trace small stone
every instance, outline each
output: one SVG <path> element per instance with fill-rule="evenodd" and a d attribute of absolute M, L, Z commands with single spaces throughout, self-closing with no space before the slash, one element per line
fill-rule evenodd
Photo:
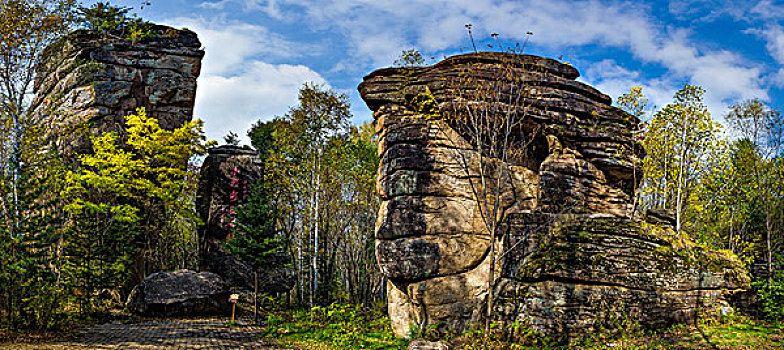
<path fill-rule="evenodd" d="M 408 350 L 449 350 L 450 348 L 449 346 L 441 342 L 432 342 L 421 340 L 415 340 L 408 345 Z"/>

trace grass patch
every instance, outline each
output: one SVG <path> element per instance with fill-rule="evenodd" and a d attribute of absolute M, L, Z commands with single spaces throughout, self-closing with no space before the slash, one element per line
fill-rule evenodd
<path fill-rule="evenodd" d="M 666 330 L 649 333 L 633 337 L 623 337 L 617 341 L 600 344 L 589 344 L 578 348 L 591 349 L 607 349 L 605 348 L 636 350 L 692 349 L 719 350 L 784 349 L 784 326 L 780 324 L 767 324 L 740 317 L 737 317 L 720 322 L 696 325 L 676 325 Z"/>
<path fill-rule="evenodd" d="M 731 317 L 723 320 L 696 325 L 677 325 L 664 330 L 623 334 L 618 339 L 610 340 L 603 337 L 595 337 L 603 340 L 588 340 L 565 346 L 545 345 L 546 342 L 529 339 L 520 341 L 510 341 L 491 335 L 489 344 L 485 345 L 481 330 L 453 338 L 453 349 L 458 350 L 489 349 L 584 349 L 588 350 L 609 349 L 638 350 L 692 349 L 703 350 L 765 350 L 784 349 L 784 324 L 766 324 L 743 317 Z M 334 304 L 327 307 L 310 310 L 288 311 L 269 316 L 263 338 L 283 346 L 305 349 L 375 349 L 402 350 L 407 348 L 408 340 L 394 338 L 388 317 L 382 313 L 354 306 Z"/>
<path fill-rule="evenodd" d="M 407 348 L 408 341 L 394 337 L 388 316 L 380 310 L 367 309 L 360 306 L 339 304 L 336 303 L 326 307 L 315 307 L 309 310 L 286 311 L 275 315 L 268 315 L 266 322 L 266 328 L 262 336 L 266 340 L 270 340 L 287 347 L 297 347 L 309 349 L 379 349 L 395 350 Z"/>

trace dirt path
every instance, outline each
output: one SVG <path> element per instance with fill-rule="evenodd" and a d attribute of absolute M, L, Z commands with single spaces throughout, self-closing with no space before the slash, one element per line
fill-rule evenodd
<path fill-rule="evenodd" d="M 246 325 L 230 328 L 226 327 L 226 319 L 212 318 L 200 319 L 162 320 L 133 323 L 121 323 L 105 324 L 81 330 L 81 335 L 74 340 L 59 343 L 39 344 L 0 344 L 0 350 L 67 350 L 76 349 L 123 350 L 154 349 L 158 350 L 191 349 L 209 349 L 213 350 L 236 349 L 262 349 L 266 350 L 281 349 L 271 344 L 266 344 L 258 339 L 258 335 L 261 331 L 261 327 Z"/>

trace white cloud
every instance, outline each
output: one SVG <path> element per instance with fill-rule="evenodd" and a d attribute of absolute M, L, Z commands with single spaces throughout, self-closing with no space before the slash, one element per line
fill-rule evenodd
<path fill-rule="evenodd" d="M 283 19 L 277 0 L 222 0 L 218 1 L 204 1 L 197 6 L 210 9 L 223 9 L 227 4 L 232 2 L 241 4 L 246 11 L 261 11 L 274 18 L 279 19 Z"/>
<path fill-rule="evenodd" d="M 199 78 L 196 100 L 195 116 L 205 120 L 206 135 L 211 139 L 220 140 L 231 130 L 240 135 L 245 143 L 249 143 L 245 134 L 252 124 L 260 119 L 268 120 L 277 115 L 284 115 L 290 106 L 296 105 L 299 89 L 303 83 L 312 82 L 319 84 L 326 84 L 325 79 L 309 68 L 301 65 L 274 65 L 258 61 L 244 62 L 249 68 L 241 74 L 230 77 L 215 75 L 203 76 Z"/>
<path fill-rule="evenodd" d="M 777 24 L 767 24 L 764 29 L 750 29 L 746 31 L 746 33 L 755 35 L 766 41 L 766 48 L 769 54 L 779 65 L 779 66 L 784 65 L 784 27 Z M 773 86 L 784 88 L 784 68 L 779 67 L 777 71 L 772 72 L 768 77 L 768 83 Z"/>
<path fill-rule="evenodd" d="M 780 25 L 772 24 L 761 30 L 757 29 L 748 30 L 747 32 L 754 34 L 766 40 L 766 48 L 771 56 L 780 64 L 784 64 L 784 28 Z"/>
<path fill-rule="evenodd" d="M 685 82 L 701 85 L 708 90 L 709 101 L 717 110 L 729 101 L 756 97 L 768 99 L 767 91 L 763 86 L 762 69 L 751 65 L 740 56 L 730 51 L 707 49 L 691 39 L 689 30 L 667 28 L 651 18 L 649 6 L 632 3 L 604 2 L 596 0 L 575 1 L 555 0 L 534 0 L 523 2 L 500 2 L 488 0 L 414 0 L 402 2 L 359 0 L 280 0 L 278 5 L 285 3 L 290 13 L 286 16 L 300 16 L 300 20 L 331 26 L 347 38 L 353 62 L 357 62 L 361 66 L 388 66 L 403 49 L 417 47 L 438 57 L 442 52 L 469 45 L 463 24 L 472 23 L 476 38 L 486 38 L 491 32 L 499 32 L 504 40 L 523 41 L 528 31 L 534 31 L 533 41 L 536 45 L 556 51 L 592 44 L 610 48 L 625 50 L 641 62 L 658 65 L 668 70 L 659 80 L 676 82 L 674 88 Z"/>
<path fill-rule="evenodd" d="M 599 62 L 590 66 L 584 73 L 584 77 L 579 78 L 612 97 L 614 101 L 621 95 L 627 93 L 631 87 L 640 86 L 643 88 L 643 92 L 649 100 L 648 107 L 649 115 L 655 109 L 659 109 L 672 101 L 672 97 L 679 86 L 673 81 L 658 79 L 643 79 L 640 72 L 629 70 L 621 66 L 617 62 L 608 59 Z"/>
<path fill-rule="evenodd" d="M 770 0 L 763 0 L 758 3 L 750 10 L 751 14 L 755 15 L 767 20 L 771 20 L 784 18 L 784 4 L 777 4 Z"/>
<path fill-rule="evenodd" d="M 554 52 L 573 51 L 584 46 L 596 46 L 609 50 L 620 50 L 644 65 L 664 68 L 664 72 L 657 76 L 634 76 L 635 72 L 620 73 L 607 67 L 596 68 L 592 82 L 614 96 L 634 85 L 645 86 L 653 103 L 663 106 L 683 83 L 700 85 L 707 89 L 706 102 L 714 114 L 722 114 L 727 104 L 746 98 L 769 98 L 767 88 L 773 78 L 764 76 L 766 67 L 756 66 L 733 51 L 711 49 L 693 39 L 689 29 L 667 27 L 653 18 L 651 5 L 629 2 L 590 0 L 575 1 L 559 0 L 501 1 L 487 0 L 419 0 L 397 1 L 345 0 L 224 0 L 213 4 L 222 6 L 228 1 L 234 1 L 249 11 L 259 11 L 268 16 L 292 23 L 302 23 L 311 29 L 322 30 L 346 43 L 348 49 L 333 67 L 342 70 L 342 74 L 366 72 L 370 68 L 390 65 L 403 49 L 418 48 L 425 54 L 437 57 L 455 52 L 457 48 L 470 46 L 464 25 L 472 22 L 476 39 L 487 38 L 490 33 L 498 32 L 506 43 L 524 42 L 528 31 L 534 32 L 531 43 Z M 201 20 L 194 24 L 208 47 L 205 69 L 209 73 L 227 76 L 243 62 L 258 55 L 298 55 L 297 45 L 261 27 L 238 23 L 228 25 Z M 735 7 L 731 12 L 710 8 L 720 0 L 684 0 L 671 6 L 671 10 L 694 8 L 700 14 L 712 11 L 708 16 L 766 11 L 773 17 L 780 7 L 767 0 L 754 4 Z M 775 53 L 784 45 L 776 41 L 769 41 L 768 49 Z M 210 57 L 212 51 L 222 52 Z"/>
<path fill-rule="evenodd" d="M 198 80 L 194 116 L 204 120 L 207 137 L 219 141 L 230 131 L 236 132 L 244 143 L 249 143 L 246 133 L 252 124 L 260 119 L 268 120 L 277 115 L 284 115 L 291 106 L 296 106 L 299 88 L 307 81 L 326 85 L 326 80 L 318 73 L 305 65 L 273 64 L 266 60 L 284 60 L 299 56 L 306 45 L 293 43 L 261 26 L 217 17 L 209 19 L 203 18 L 175 18 L 165 22 L 177 27 L 187 27 L 197 32 L 205 48 L 205 57 L 202 63 L 201 75 Z M 213 6 L 225 6 L 225 0 Z M 317 51 L 311 48 L 306 48 L 311 52 Z"/>
<path fill-rule="evenodd" d="M 640 72 L 628 70 L 612 60 L 604 60 L 590 66 L 585 73 L 584 80 L 603 92 L 613 97 L 614 102 L 620 95 L 628 92 L 632 86 L 641 86 L 646 97 L 649 101 L 649 115 L 656 110 L 660 109 L 673 101 L 673 94 L 682 87 L 684 82 L 669 78 L 644 79 Z M 724 124 L 724 116 L 729 105 L 730 104 L 720 98 L 721 94 L 714 91 L 707 90 L 703 99 L 714 120 Z M 732 73 L 725 79 L 732 80 Z"/>
<path fill-rule="evenodd" d="M 299 56 L 304 45 L 292 42 L 262 26 L 236 21 L 229 21 L 222 18 L 176 18 L 166 21 L 171 25 L 177 27 L 186 27 L 198 33 L 206 52 L 203 64 L 202 74 L 210 75 L 215 74 L 225 75 L 235 74 L 242 71 L 244 62 L 253 57 L 261 55 L 271 59 L 285 59 Z M 317 50 L 311 48 L 312 53 Z"/>
<path fill-rule="evenodd" d="M 204 8 L 209 9 L 222 10 L 229 3 L 233 1 L 231 0 L 220 0 L 222 1 L 212 2 L 206 1 L 199 4 L 198 6 Z"/>
<path fill-rule="evenodd" d="M 775 86 L 780 88 L 784 88 L 784 68 L 780 68 L 777 73 L 776 73 L 771 76 L 771 84 Z"/>

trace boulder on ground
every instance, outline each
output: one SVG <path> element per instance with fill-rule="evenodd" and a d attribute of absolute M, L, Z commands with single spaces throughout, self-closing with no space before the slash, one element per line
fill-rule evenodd
<path fill-rule="evenodd" d="M 223 279 L 216 274 L 208 272 L 196 272 L 188 270 L 179 270 L 172 272 L 164 272 L 151 274 L 133 289 L 126 303 L 126 308 L 134 314 L 146 316 L 180 316 L 222 314 L 230 311 L 229 291 Z"/>

